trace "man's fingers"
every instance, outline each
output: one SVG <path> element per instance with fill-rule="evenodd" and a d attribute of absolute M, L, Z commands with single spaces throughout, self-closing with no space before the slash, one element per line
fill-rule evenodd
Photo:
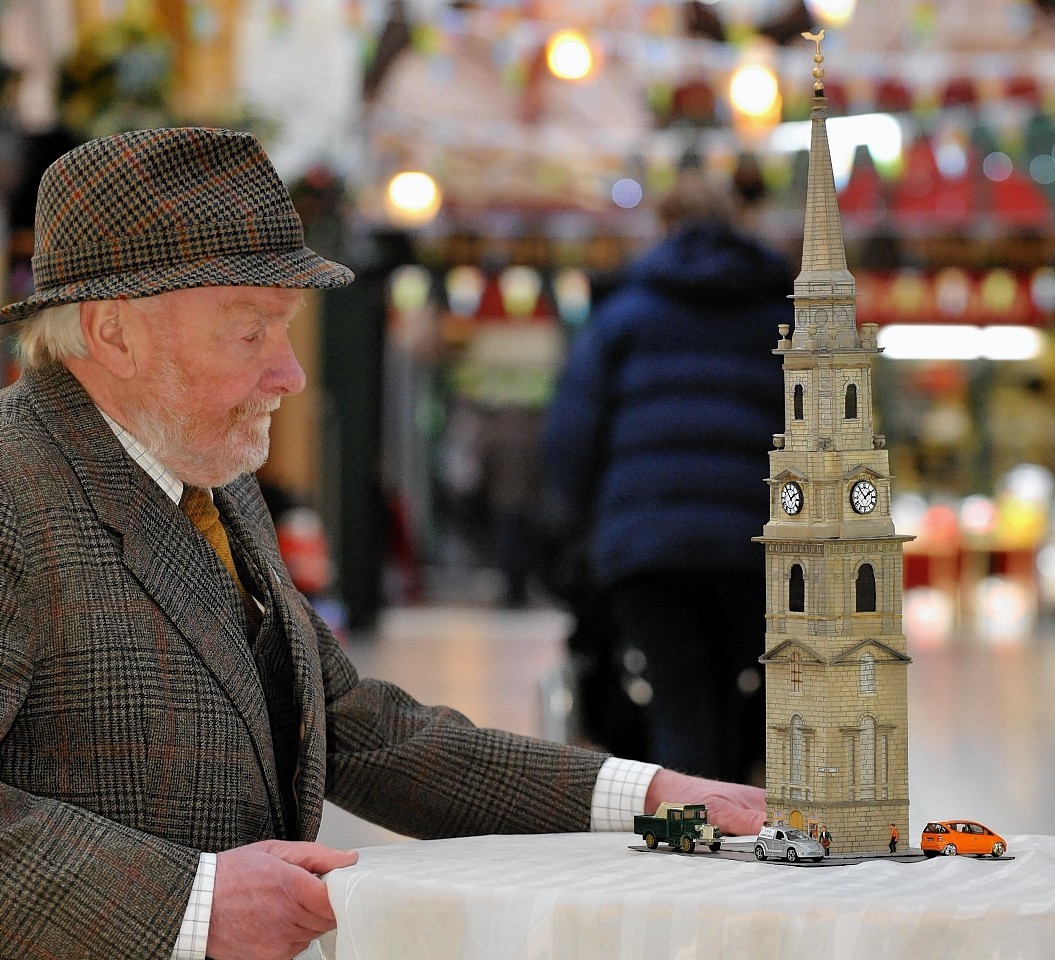
<path fill-rule="evenodd" d="M 733 810 L 728 813 L 729 832 L 734 835 L 741 836 L 756 835 L 763 825 L 765 820 L 765 814 L 750 810 Z"/>
<path fill-rule="evenodd" d="M 332 928 L 335 920 L 328 896 L 327 887 L 319 876 L 334 869 L 354 865 L 358 859 L 358 852 L 349 850 L 340 851 L 318 843 L 294 841 L 274 841 L 267 845 L 269 854 L 303 871 L 290 874 L 290 895 L 307 912 L 297 919 L 316 936 Z"/>
<path fill-rule="evenodd" d="M 353 851 L 339 851 L 317 843 L 285 841 L 263 841 L 217 854 L 213 907 L 208 940 L 208 955 L 220 960 L 279 960 L 300 953 L 319 935 L 334 928 L 336 922 L 329 900 L 326 884 L 318 874 L 355 863 L 358 855 Z"/>
<path fill-rule="evenodd" d="M 333 913 L 325 882 L 310 872 L 300 872 L 292 875 L 289 893 L 294 902 L 301 908 L 295 922 L 313 932 L 313 937 L 332 928 L 336 919 Z"/>
<path fill-rule="evenodd" d="M 288 863 L 298 866 L 312 873 L 320 875 L 339 868 L 354 865 L 358 859 L 358 853 L 353 850 L 338 850 L 316 842 L 296 841 L 266 841 L 266 849 L 268 853 L 281 859 Z"/>

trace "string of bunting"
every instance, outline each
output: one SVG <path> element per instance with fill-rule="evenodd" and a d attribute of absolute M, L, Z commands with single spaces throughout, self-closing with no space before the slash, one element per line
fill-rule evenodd
<path fill-rule="evenodd" d="M 757 45 L 756 26 L 743 17 L 776 13 L 786 3 L 772 0 L 722 5 L 723 15 L 731 20 L 726 32 L 732 43 L 685 36 L 681 0 L 579 0 L 575 3 L 528 4 L 517 0 L 484 0 L 461 10 L 445 0 L 420 0 L 403 4 L 411 45 L 417 53 L 441 60 L 454 54 L 465 37 L 473 36 L 487 41 L 495 65 L 506 82 L 515 86 L 526 82 L 532 60 L 554 29 L 570 26 L 582 32 L 602 64 L 608 58 L 620 59 L 637 71 L 643 84 L 670 84 L 673 90 L 691 78 L 723 91 L 731 73 Z M 917 48 L 904 52 L 853 50 L 851 55 L 840 58 L 837 78 L 830 70 L 825 89 L 834 106 L 923 113 L 949 105 L 978 104 L 1021 97 L 1051 105 L 1055 98 L 1055 53 L 1046 47 L 960 52 L 943 50 L 936 29 L 937 0 L 919 0 L 911 8 L 908 32 Z M 377 40 L 393 12 L 392 0 L 330 0 L 342 11 L 341 24 L 364 49 L 367 61 L 376 52 Z M 778 77 L 786 100 L 794 104 L 802 83 L 801 53 L 796 49 L 767 45 L 765 55 Z M 273 33 L 289 30 L 297 16 L 307 16 L 308 0 L 259 0 Z M 839 30 L 829 31 L 829 47 L 837 52 L 841 42 Z M 1029 25 L 1023 12 L 1020 33 Z M 805 115 L 809 105 L 798 104 Z"/>

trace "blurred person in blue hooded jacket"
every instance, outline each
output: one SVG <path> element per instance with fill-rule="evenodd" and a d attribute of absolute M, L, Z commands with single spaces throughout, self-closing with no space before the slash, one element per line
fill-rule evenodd
<path fill-rule="evenodd" d="M 632 668 L 622 678 L 643 729 L 643 759 L 721 779 L 761 783 L 764 760 L 764 697 L 758 658 L 764 651 L 765 615 L 764 553 L 753 541 L 768 518 L 767 453 L 783 422 L 782 373 L 772 354 L 779 324 L 793 322 L 791 265 L 778 253 L 740 229 L 743 195 L 694 169 L 684 172 L 656 208 L 665 236 L 628 267 L 623 280 L 596 307 L 586 327 L 574 340 L 546 423 L 544 443 L 550 497 L 557 501 L 567 527 L 585 530 L 590 578 L 600 604 L 592 607 L 600 631 L 608 630 L 615 660 Z"/>

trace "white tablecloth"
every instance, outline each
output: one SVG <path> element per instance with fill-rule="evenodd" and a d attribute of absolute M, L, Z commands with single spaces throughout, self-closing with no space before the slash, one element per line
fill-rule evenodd
<path fill-rule="evenodd" d="M 939 858 L 909 862 L 883 859 L 845 866 L 805 866 L 720 859 L 700 850 L 691 855 L 630 850 L 641 839 L 631 834 L 572 834 L 419 841 L 361 849 L 358 865 L 333 872 L 326 879 L 339 926 L 322 949 L 337 960 L 641 960 L 708 958 L 744 960 L 951 960 L 955 958 L 1049 960 L 1055 956 L 1055 837 L 1009 836 L 1009 859 Z"/>

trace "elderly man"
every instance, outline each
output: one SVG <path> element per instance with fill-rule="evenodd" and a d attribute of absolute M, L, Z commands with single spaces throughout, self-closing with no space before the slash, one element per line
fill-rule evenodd
<path fill-rule="evenodd" d="M 305 288 L 343 286 L 353 274 L 304 247 L 300 220 L 268 159 L 253 136 L 221 130 L 169 129 L 118 134 L 74 149 L 48 169 L 38 193 L 33 296 L 0 311 L 2 321 L 18 321 L 24 375 L 0 394 L 0 953 L 7 960 L 27 958 L 292 957 L 335 922 L 320 875 L 357 858 L 315 843 L 324 797 L 394 830 L 413 822 L 434 837 L 477 833 L 631 828 L 632 816 L 666 799 L 703 800 L 726 832 L 752 832 L 762 822 L 762 793 L 753 788 L 702 780 L 561 745 L 475 727 L 451 709 L 422 706 L 391 685 L 361 678 L 288 576 L 253 473 L 267 458 L 270 414 L 305 382 L 286 335 Z"/>

